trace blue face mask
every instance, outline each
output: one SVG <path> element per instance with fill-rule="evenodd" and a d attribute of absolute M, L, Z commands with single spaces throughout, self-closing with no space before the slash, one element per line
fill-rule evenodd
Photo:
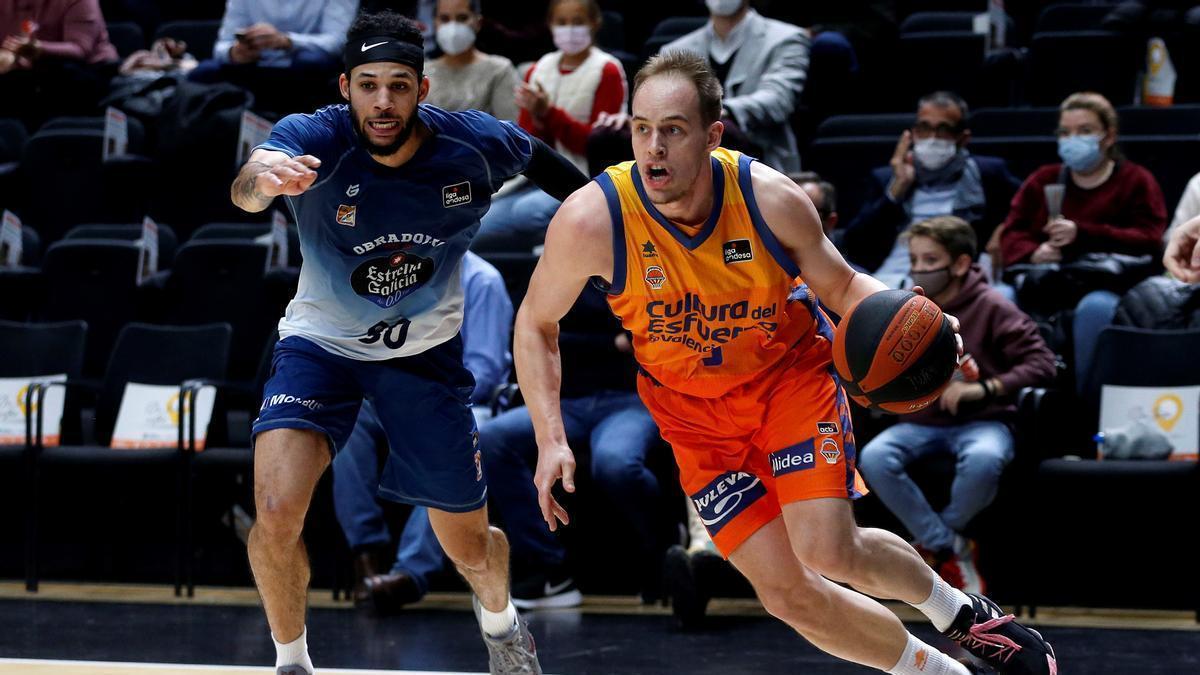
<path fill-rule="evenodd" d="M 1102 160 L 1102 153 L 1100 147 L 1101 135 L 1072 135 L 1058 138 L 1058 154 L 1065 164 L 1071 169 L 1078 172 L 1083 172 L 1094 168 Z"/>

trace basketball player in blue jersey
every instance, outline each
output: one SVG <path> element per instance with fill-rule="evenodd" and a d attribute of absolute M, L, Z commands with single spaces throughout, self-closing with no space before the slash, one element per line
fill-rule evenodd
<path fill-rule="evenodd" d="M 426 507 L 440 543 L 473 590 L 492 673 L 541 673 L 532 636 L 510 601 L 508 586 L 508 543 L 501 531 L 488 525 L 485 485 L 470 402 L 473 379 L 462 363 L 460 263 L 496 188 L 520 172 L 548 193 L 563 198 L 586 183 L 586 178 L 568 161 L 512 125 L 476 111 L 452 113 L 421 104 L 431 85 L 423 75 L 422 37 L 417 25 L 395 13 L 360 14 L 349 30 L 340 89 L 348 103 L 282 119 L 249 158 L 230 189 L 235 205 L 257 213 L 282 194 L 298 223 L 304 260 L 297 292 L 279 325 L 280 336 L 258 419 L 254 422 L 256 523 L 248 540 L 249 557 L 277 650 L 277 675 L 313 675 L 304 626 L 309 567 L 300 532 L 316 482 L 352 429 L 364 396 L 374 403 L 392 449 L 381 475 L 380 496 Z"/>

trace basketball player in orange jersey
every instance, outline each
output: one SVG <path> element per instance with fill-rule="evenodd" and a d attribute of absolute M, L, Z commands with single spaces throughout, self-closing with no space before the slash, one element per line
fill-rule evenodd
<path fill-rule="evenodd" d="M 938 629 L 1002 673 L 1055 673 L 1051 646 L 984 597 L 966 595 L 942 581 L 904 540 L 884 530 L 858 528 L 850 503 L 864 491 L 855 469 L 855 447 L 846 401 L 831 364 L 832 330 L 816 299 L 843 315 L 861 299 L 885 288 L 879 281 L 851 270 L 823 234 L 818 215 L 804 192 L 785 176 L 741 154 L 721 148 L 721 87 L 703 58 L 671 52 L 654 58 L 636 76 L 632 110 L 634 161 L 612 167 L 565 201 L 550 225 L 543 254 L 516 320 L 515 355 L 520 385 L 536 428 L 540 456 L 535 477 L 544 518 L 552 530 L 570 518 L 550 490 L 560 478 L 567 493 L 574 491 L 575 460 L 565 438 L 559 403 L 560 367 L 556 325 L 591 278 L 610 292 L 610 305 L 630 332 L 640 369 L 639 391 L 675 454 L 683 484 L 720 551 L 750 580 L 766 609 L 831 655 L 893 673 L 963 675 L 973 671 L 910 634 L 895 615 L 870 597 L 901 600 L 923 611 Z"/>

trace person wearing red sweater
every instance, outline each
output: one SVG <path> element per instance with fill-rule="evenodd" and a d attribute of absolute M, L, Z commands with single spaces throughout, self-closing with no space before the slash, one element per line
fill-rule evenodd
<path fill-rule="evenodd" d="M 1162 191 L 1153 175 L 1143 167 L 1121 157 L 1117 151 L 1118 117 L 1111 103 L 1098 93 L 1083 92 L 1071 95 L 1059 106 L 1058 151 L 1063 163 L 1040 167 L 1025 181 L 1012 201 L 1010 213 L 1001 227 L 1000 250 L 1004 264 L 1069 262 L 1085 253 L 1160 254 L 1168 216 Z M 1074 325 L 1075 371 L 1083 373 L 1090 367 L 1098 333 L 1111 322 L 1120 297 L 1110 291 L 1098 290 L 1086 294 L 1075 308 Z M 1061 208 L 1056 215 L 1047 209 L 1046 185 L 1064 183 Z"/>
<path fill-rule="evenodd" d="M 16 0 L 0 3 L 0 99 L 10 111 L 5 115 L 22 117 L 28 127 L 36 127 L 51 115 L 91 114 L 116 71 L 118 54 L 108 37 L 104 18 L 98 0 Z"/>
<path fill-rule="evenodd" d="M 965 362 L 937 403 L 922 411 L 906 416 L 864 446 L 858 467 L 872 490 L 903 523 L 937 571 L 951 584 L 975 594 L 985 592 L 975 561 L 975 544 L 962 533 L 973 518 L 995 498 L 1003 468 L 1014 458 L 1014 440 L 1009 424 L 1015 415 L 1014 395 L 1025 386 L 1046 386 L 1055 375 L 1055 359 L 1032 320 L 990 285 L 979 265 L 973 263 L 977 250 L 976 235 L 970 223 L 955 216 L 940 216 L 913 224 L 907 231 L 913 281 L 946 312 L 960 318 Z M 936 513 L 907 473 L 907 467 L 922 458 L 939 454 L 954 455 L 957 466 L 948 506 Z"/>
<path fill-rule="evenodd" d="M 549 4 L 548 18 L 556 49 L 540 58 L 527 72 L 514 93 L 519 110 L 518 123 L 523 129 L 543 140 L 586 172 L 588 168 L 586 152 L 589 133 L 600 117 L 626 111 L 627 85 L 622 65 L 617 59 L 594 45 L 594 40 L 601 23 L 601 10 L 596 0 L 554 0 Z M 540 190 L 528 189 L 493 201 L 474 245 L 476 250 L 492 248 L 515 248 L 539 243 L 559 202 Z"/>

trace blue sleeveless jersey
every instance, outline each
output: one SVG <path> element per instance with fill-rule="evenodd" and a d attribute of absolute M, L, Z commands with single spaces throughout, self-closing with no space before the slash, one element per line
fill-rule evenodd
<path fill-rule="evenodd" d="M 280 337 L 300 336 L 335 354 L 359 360 L 382 360 L 420 353 L 452 338 L 460 330 L 463 302 L 459 266 L 495 191 L 509 178 L 524 171 L 532 157 L 532 141 L 521 129 L 479 111 L 449 112 L 427 105 L 417 106 L 420 118 L 434 133 L 402 167 L 391 168 L 374 161 L 357 137 L 347 104 L 323 108 L 312 114 L 292 114 L 278 122 L 261 148 L 284 152 L 290 156 L 313 155 L 322 161 L 315 183 L 303 195 L 285 198 L 298 225 L 303 262 L 298 289 L 279 325 Z"/>

